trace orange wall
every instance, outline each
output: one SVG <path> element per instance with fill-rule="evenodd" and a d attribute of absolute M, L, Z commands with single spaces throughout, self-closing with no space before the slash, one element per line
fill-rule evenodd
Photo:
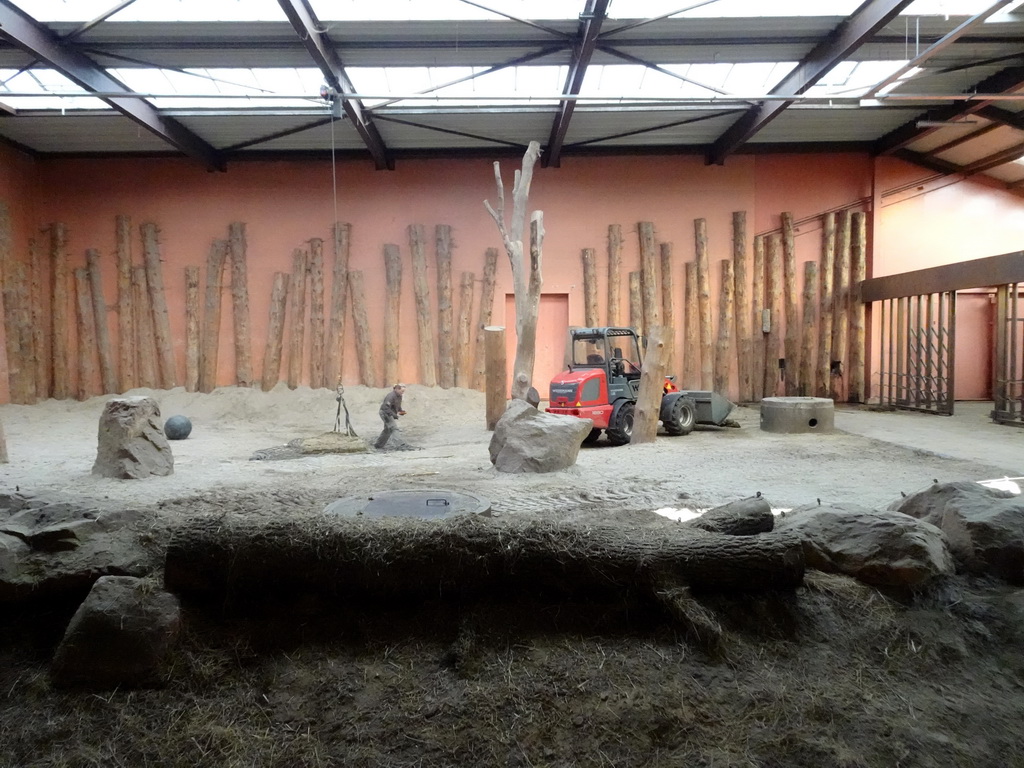
<path fill-rule="evenodd" d="M 204 265 L 212 239 L 225 238 L 231 221 L 246 221 L 254 375 L 260 379 L 273 273 L 291 271 L 292 252 L 313 237 L 325 239 L 325 273 L 330 274 L 330 228 L 335 208 L 330 162 L 317 160 L 236 162 L 224 173 L 208 173 L 188 159 L 50 160 L 28 161 L 0 152 L 0 179 L 22 179 L 0 187 L 0 198 L 19 196 L 26 188 L 39 190 L 17 225 L 22 240 L 29 228 L 57 220 L 67 224 L 72 267 L 83 266 L 85 248 L 97 248 L 104 258 L 106 300 L 115 303 L 115 215 L 130 215 L 135 225 L 134 256 L 141 263 L 138 224 L 152 220 L 160 226 L 164 273 L 181 382 L 184 369 L 184 266 Z M 674 282 L 677 308 L 683 300 L 683 263 L 694 258 L 693 219 L 703 216 L 708 223 L 713 298 L 718 296 L 719 260 L 731 258 L 731 212 L 748 211 L 748 236 L 777 227 L 780 211 L 789 210 L 797 221 L 871 196 L 873 161 L 863 154 L 736 156 L 722 166 L 705 166 L 701 158 L 690 156 L 566 158 L 559 169 L 536 168 L 529 208 L 545 212 L 544 293 L 568 294 L 570 323 L 583 324 L 581 248 L 597 249 L 602 319 L 606 302 L 607 225 L 621 224 L 624 238 L 621 306 L 628 312 L 628 272 L 639 269 L 637 221 L 653 221 L 658 241 L 673 241 L 677 270 Z M 337 168 L 337 218 L 352 224 L 351 269 L 363 269 L 379 377 L 382 367 L 384 284 L 382 245 L 398 243 L 403 257 L 401 379 L 417 381 L 415 308 L 406 227 L 424 223 L 431 241 L 435 223 L 453 226 L 453 302 L 457 313 L 459 275 L 466 269 L 480 274 L 485 248 L 502 246 L 496 228 L 481 201 L 496 201 L 492 165 L 488 160 L 400 160 L 394 172 L 374 171 L 369 161 L 339 161 Z M 932 207 L 930 195 L 883 211 L 881 238 L 882 265 L 906 256 L 897 233 L 911 226 L 893 213 L 914 210 L 918 221 L 927 221 L 936 209 L 952 215 L 943 190 Z M 234 383 L 229 288 L 225 285 L 218 383 Z M 818 260 L 821 226 L 814 219 L 798 227 L 797 261 Z M 511 292 L 510 268 L 501 250 L 493 322 L 506 323 L 503 295 Z M 351 330 L 347 335 L 344 377 L 347 384 L 359 382 Z M 934 263 L 965 258 L 945 247 L 938 252 L 917 250 Z M 505 160 L 501 165 L 508 191 L 518 161 Z M 432 246 L 428 250 L 431 299 L 437 305 Z M 1024 215 L 1019 197 L 1001 203 L 1008 210 Z M 994 191 L 980 187 L 969 194 L 986 200 Z M 116 319 L 111 312 L 109 333 L 116 344 Z M 977 185 L 958 185 L 960 196 Z"/>

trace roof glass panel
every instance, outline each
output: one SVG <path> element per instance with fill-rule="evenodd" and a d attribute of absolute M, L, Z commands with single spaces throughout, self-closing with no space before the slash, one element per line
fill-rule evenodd
<path fill-rule="evenodd" d="M 767 17 L 848 16 L 857 10 L 864 0 L 770 0 L 692 0 L 612 0 L 609 11 L 609 17 L 620 19 L 644 19 L 670 15 L 681 18 L 756 17 Z M 911 16 L 971 16 L 986 10 L 991 4 L 991 0 L 915 0 L 900 14 Z"/>
<path fill-rule="evenodd" d="M 554 104 L 553 95 L 561 93 L 567 73 L 566 66 L 520 66 L 489 72 L 482 68 L 454 67 L 398 67 L 372 68 L 350 67 L 345 69 L 358 93 L 364 96 L 363 102 L 370 107 L 400 102 L 405 106 L 420 106 L 442 103 L 447 106 L 475 105 Z"/>

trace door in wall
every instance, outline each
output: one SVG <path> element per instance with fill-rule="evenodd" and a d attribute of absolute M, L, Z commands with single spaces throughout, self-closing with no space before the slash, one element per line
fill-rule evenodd
<path fill-rule="evenodd" d="M 994 296 L 990 290 L 962 291 L 957 292 L 954 400 L 992 400 L 992 356 L 993 346 Z"/>
<path fill-rule="evenodd" d="M 537 332 L 536 354 L 533 379 L 533 385 L 544 400 L 548 399 L 550 379 L 563 369 L 565 344 L 568 327 L 568 294 L 544 293 L 540 298 Z M 517 344 L 515 298 L 513 294 L 506 294 L 505 305 L 505 314 L 507 366 L 510 391 Z"/>

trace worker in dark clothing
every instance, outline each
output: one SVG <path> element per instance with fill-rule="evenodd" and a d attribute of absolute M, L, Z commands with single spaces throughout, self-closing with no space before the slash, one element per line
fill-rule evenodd
<path fill-rule="evenodd" d="M 384 429 L 375 443 L 375 449 L 384 449 L 392 435 L 397 429 L 397 417 L 407 414 L 402 408 L 402 397 L 406 388 L 404 384 L 397 383 L 384 399 L 379 410 L 379 414 L 384 424 Z"/>

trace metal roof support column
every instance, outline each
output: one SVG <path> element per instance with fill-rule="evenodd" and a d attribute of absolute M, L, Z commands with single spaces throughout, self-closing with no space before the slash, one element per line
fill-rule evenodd
<path fill-rule="evenodd" d="M 835 66 L 872 37 L 876 32 L 900 13 L 913 0 L 866 0 L 851 16 L 838 26 L 807 55 L 771 92 L 772 96 L 800 95 L 811 88 Z M 793 102 L 784 100 L 770 100 L 753 106 L 737 121 L 718 138 L 708 153 L 705 161 L 709 164 L 723 164 L 726 158 L 748 141 Z"/>
<path fill-rule="evenodd" d="M 366 145 L 378 170 L 393 169 L 394 165 L 382 138 L 368 113 L 360 100 L 348 96 L 356 92 L 333 45 L 307 0 L 277 0 L 314 61 L 324 76 L 329 86 L 339 94 L 345 113 Z"/>

